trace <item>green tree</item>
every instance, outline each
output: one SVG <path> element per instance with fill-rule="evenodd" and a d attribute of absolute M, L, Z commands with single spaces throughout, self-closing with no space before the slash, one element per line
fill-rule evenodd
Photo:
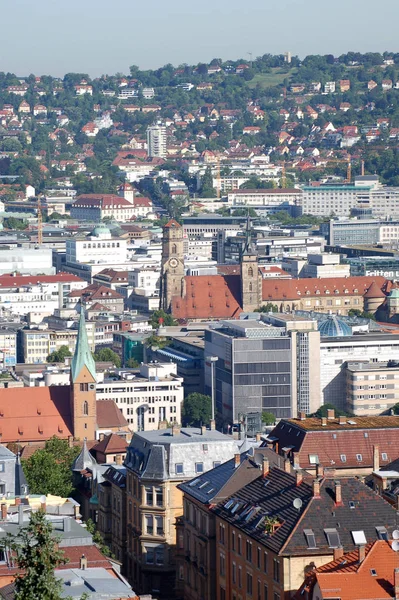
<path fill-rule="evenodd" d="M 44 449 L 39 449 L 27 459 L 22 461 L 24 470 L 29 486 L 30 492 L 34 494 L 51 494 L 65 497 L 69 497 L 73 491 L 71 465 L 80 451 L 79 447 L 69 448 L 68 441 L 59 439 L 55 436 L 47 441 Z"/>
<path fill-rule="evenodd" d="M 141 365 L 140 364 L 137 360 L 133 358 L 130 358 L 126 361 L 125 366 L 128 368 L 137 368 Z"/>
<path fill-rule="evenodd" d="M 211 420 L 212 412 L 212 401 L 210 396 L 195 392 L 188 395 L 183 401 L 182 414 L 182 421 L 185 426 L 199 426 L 207 423 Z"/>
<path fill-rule="evenodd" d="M 327 403 L 320 407 L 314 414 L 313 414 L 309 416 L 319 417 L 317 418 L 327 417 L 327 411 L 331 409 L 335 410 L 335 415 L 336 417 L 343 416 L 350 416 L 350 414 L 342 410 L 331 404 Z"/>
<path fill-rule="evenodd" d="M 216 197 L 216 191 L 213 186 L 213 179 L 211 169 L 209 166 L 206 169 L 201 181 L 200 197 L 207 198 Z"/>
<path fill-rule="evenodd" d="M 93 355 L 96 362 L 112 362 L 116 368 L 121 368 L 121 360 L 117 353 L 116 353 L 109 348 L 102 348 L 97 352 Z"/>
<path fill-rule="evenodd" d="M 64 363 L 66 357 L 68 357 L 72 356 L 72 354 L 68 346 L 64 345 L 62 345 L 58 350 L 54 351 L 50 354 L 47 357 L 47 362 L 50 363 Z"/>
<path fill-rule="evenodd" d="M 149 321 L 152 327 L 156 330 L 160 325 L 167 326 L 172 326 L 177 325 L 177 321 L 173 318 L 171 314 L 165 312 L 164 310 L 160 309 L 161 310 L 156 310 L 152 313 Z"/>
<path fill-rule="evenodd" d="M 269 302 L 264 305 L 263 305 L 256 309 L 255 310 L 254 312 L 263 313 L 275 312 L 279 312 L 278 306 L 272 303 Z"/>
<path fill-rule="evenodd" d="M 171 343 L 171 340 L 160 336 L 157 336 L 155 333 L 144 339 L 144 345 L 150 348 L 153 347 L 157 347 L 161 349 L 167 346 Z"/>
<path fill-rule="evenodd" d="M 5 218 L 3 222 L 4 228 L 12 230 L 24 230 L 28 227 L 28 223 L 26 221 L 12 217 L 7 217 L 9 218 Z"/>
<path fill-rule="evenodd" d="M 40 510 L 31 514 L 30 521 L 26 527 L 21 528 L 15 536 L 10 535 L 7 539 L 7 545 L 13 553 L 13 558 L 19 571 L 15 577 L 15 600 L 62 600 L 62 582 L 55 577 L 54 570 L 66 562 L 64 554 L 58 547 L 58 539 L 54 536 L 52 524 L 47 519 L 44 511 Z"/>
<path fill-rule="evenodd" d="M 267 411 L 263 411 L 262 414 L 262 418 L 261 416 L 262 423 L 268 426 L 276 424 L 275 423 L 276 418 L 275 415 L 272 413 Z"/>

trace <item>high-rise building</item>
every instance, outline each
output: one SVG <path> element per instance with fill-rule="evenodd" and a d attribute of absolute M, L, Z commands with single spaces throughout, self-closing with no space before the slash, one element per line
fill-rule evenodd
<path fill-rule="evenodd" d="M 166 155 L 166 127 L 161 125 L 154 125 L 147 128 L 147 135 L 148 157 L 157 157 L 164 158 Z"/>

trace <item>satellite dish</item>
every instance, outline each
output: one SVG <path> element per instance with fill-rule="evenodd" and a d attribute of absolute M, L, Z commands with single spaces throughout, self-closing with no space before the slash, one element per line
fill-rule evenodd
<path fill-rule="evenodd" d="M 300 510 L 302 506 L 303 503 L 301 499 L 299 498 L 295 498 L 293 502 L 293 506 L 298 510 Z"/>
<path fill-rule="evenodd" d="M 394 530 L 392 534 L 392 538 L 395 540 L 399 540 L 399 530 Z"/>
<path fill-rule="evenodd" d="M 399 540 L 394 540 L 392 543 L 392 550 L 396 552 L 398 552 L 399 550 Z"/>

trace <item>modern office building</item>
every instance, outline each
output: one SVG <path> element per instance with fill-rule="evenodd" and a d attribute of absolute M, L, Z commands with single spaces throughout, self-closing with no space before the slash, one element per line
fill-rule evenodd
<path fill-rule="evenodd" d="M 260 316 L 260 320 L 235 320 L 221 321 L 219 326 L 205 331 L 205 391 L 210 395 L 212 391 L 212 369 L 214 374 L 214 388 L 216 403 L 216 410 L 226 423 L 237 422 L 241 414 L 266 411 L 275 414 L 277 418 L 296 416 L 298 411 L 315 412 L 320 404 L 320 380 L 319 349 L 320 337 L 315 320 L 274 313 Z M 215 362 L 208 361 L 206 357 L 217 357 Z"/>
<path fill-rule="evenodd" d="M 97 400 L 113 400 L 129 424 L 131 431 L 146 431 L 159 428 L 160 422 L 181 423 L 181 410 L 183 399 L 183 379 L 176 374 L 176 365 L 172 363 L 155 363 L 141 364 L 140 371 L 134 374 L 130 372 L 121 373 L 120 379 L 110 378 L 96 385 Z"/>
<path fill-rule="evenodd" d="M 399 237 L 399 221 L 381 221 L 377 219 L 346 219 L 344 220 L 331 220 L 320 225 L 320 232 L 326 237 L 328 245 L 363 245 L 390 244 L 396 244 Z"/>
<path fill-rule="evenodd" d="M 351 413 L 357 416 L 365 416 L 380 415 L 389 411 L 390 408 L 399 402 L 399 362 L 390 360 L 388 363 L 360 361 L 354 362 L 348 362 L 346 368 L 346 410 Z"/>
<path fill-rule="evenodd" d="M 166 127 L 161 125 L 154 125 L 147 128 L 147 140 L 148 156 L 152 158 L 153 157 L 165 158 L 166 154 L 166 142 L 167 140 Z"/>

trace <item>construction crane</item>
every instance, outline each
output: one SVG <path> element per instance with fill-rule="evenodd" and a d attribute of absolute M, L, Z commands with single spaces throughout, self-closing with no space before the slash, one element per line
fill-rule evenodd
<path fill-rule="evenodd" d="M 217 200 L 220 200 L 221 196 L 221 177 L 220 160 L 220 156 L 218 156 L 217 159 L 217 183 L 216 188 L 217 196 Z"/>
<path fill-rule="evenodd" d="M 38 246 L 42 245 L 43 241 L 43 231 L 42 210 L 41 201 L 41 197 L 39 194 L 37 204 L 37 225 L 38 237 L 37 235 L 38 241 Z"/>

